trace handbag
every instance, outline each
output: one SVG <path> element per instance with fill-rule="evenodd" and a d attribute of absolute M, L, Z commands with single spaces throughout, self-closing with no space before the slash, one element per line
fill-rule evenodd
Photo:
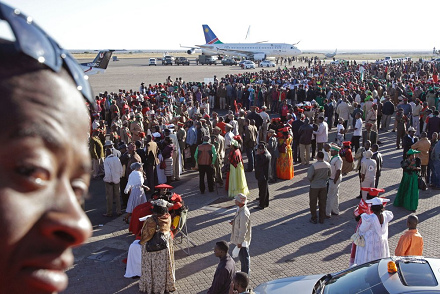
<path fill-rule="evenodd" d="M 422 176 L 419 176 L 418 179 L 418 189 L 423 190 L 427 190 L 427 186 L 425 181 Z"/>
<path fill-rule="evenodd" d="M 166 168 L 166 164 L 165 160 L 162 160 L 160 163 L 160 167 L 159 165 L 160 169 L 165 169 Z"/>
<path fill-rule="evenodd" d="M 365 239 L 363 235 L 360 235 L 358 231 L 356 231 L 350 238 L 354 244 L 358 246 L 363 247 L 365 246 Z"/>
<path fill-rule="evenodd" d="M 156 218 L 154 216 L 153 218 L 156 223 L 156 231 L 152 238 L 148 241 L 146 243 L 145 248 L 147 252 L 153 252 L 162 250 L 167 248 L 168 247 L 168 243 L 166 238 L 163 232 L 160 231 L 158 223 Z"/>

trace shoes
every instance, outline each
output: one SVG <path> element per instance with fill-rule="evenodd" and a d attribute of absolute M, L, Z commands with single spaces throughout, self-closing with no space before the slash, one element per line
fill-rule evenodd
<path fill-rule="evenodd" d="M 327 214 L 325 218 L 327 219 L 331 219 L 331 216 L 327 216 Z"/>
<path fill-rule="evenodd" d="M 257 206 L 255 207 L 254 208 L 254 209 L 259 210 L 263 210 L 264 208 L 265 207 Z"/>
<path fill-rule="evenodd" d="M 124 213 L 121 212 L 116 214 L 118 215 L 116 216 L 120 216 Z"/>
<path fill-rule="evenodd" d="M 209 192 L 214 192 L 214 190 L 209 190 Z"/>
<path fill-rule="evenodd" d="M 331 215 L 338 216 L 339 214 L 332 212 L 331 211 Z"/>
<path fill-rule="evenodd" d="M 392 130 L 392 132 L 397 132 L 394 130 Z"/>
<path fill-rule="evenodd" d="M 324 224 L 324 220 L 321 220 L 320 218 L 319 222 L 320 224 Z"/>
<path fill-rule="evenodd" d="M 269 180 L 268 183 L 276 183 L 276 180 Z"/>
<path fill-rule="evenodd" d="M 396 147 L 396 150 L 400 149 L 400 147 Z"/>
<path fill-rule="evenodd" d="M 114 215 L 110 214 L 103 214 L 104 217 L 111 217 Z"/>
<path fill-rule="evenodd" d="M 309 222 L 315 224 L 317 224 L 317 220 L 315 219 L 310 219 Z"/>

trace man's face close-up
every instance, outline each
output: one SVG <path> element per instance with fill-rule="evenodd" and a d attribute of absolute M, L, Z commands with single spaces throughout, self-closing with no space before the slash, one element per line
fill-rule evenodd
<path fill-rule="evenodd" d="M 87 146 L 89 123 L 86 106 L 82 97 L 66 74 L 56 74 L 48 70 L 40 70 L 5 78 L 0 69 L 0 87 L 3 106 L 0 110 L 0 119 L 2 143 L 0 149 L 0 293 L 47 293 L 60 292 L 67 287 L 68 278 L 64 271 L 74 263 L 71 247 L 82 244 L 91 234 L 91 225 L 80 204 L 88 189 L 90 177 L 90 157 Z"/>

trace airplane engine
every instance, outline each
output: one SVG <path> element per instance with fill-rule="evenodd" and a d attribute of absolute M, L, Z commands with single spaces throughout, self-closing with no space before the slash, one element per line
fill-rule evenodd
<path fill-rule="evenodd" d="M 266 56 L 266 54 L 254 54 L 253 57 L 254 60 L 260 61 L 265 60 Z"/>
<path fill-rule="evenodd" d="M 193 54 L 195 52 L 195 48 L 190 48 L 192 49 L 187 50 L 187 54 Z"/>

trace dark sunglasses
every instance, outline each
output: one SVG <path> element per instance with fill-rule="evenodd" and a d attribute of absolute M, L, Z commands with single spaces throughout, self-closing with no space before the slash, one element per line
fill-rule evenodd
<path fill-rule="evenodd" d="M 50 37 L 46 32 L 33 22 L 33 19 L 21 13 L 20 9 L 15 9 L 0 2 L 0 20 L 6 21 L 9 25 L 15 37 L 15 41 L 14 45 L 16 50 L 34 59 L 50 68 L 55 72 L 59 72 L 64 65 L 76 84 L 77 88 L 93 109 L 95 103 L 90 85 L 88 81 L 88 76 L 84 74 L 82 69 L 74 58 L 70 53 L 59 46 L 57 42 Z"/>

